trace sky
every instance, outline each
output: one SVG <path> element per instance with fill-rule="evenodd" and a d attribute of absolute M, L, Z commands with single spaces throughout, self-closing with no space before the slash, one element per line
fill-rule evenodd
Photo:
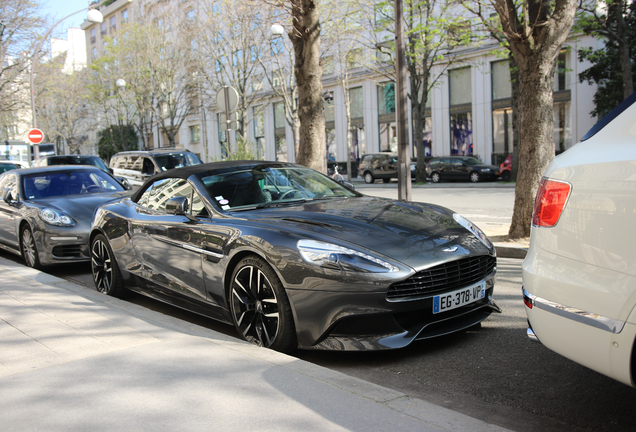
<path fill-rule="evenodd" d="M 85 8 L 88 8 L 89 0 L 40 0 L 41 9 L 41 15 L 49 15 L 51 18 L 51 26 L 55 23 L 66 16 Z M 86 11 L 83 11 L 76 14 L 61 23 L 54 28 L 53 33 L 55 37 L 66 39 L 66 30 L 70 27 L 79 27 L 86 17 Z"/>

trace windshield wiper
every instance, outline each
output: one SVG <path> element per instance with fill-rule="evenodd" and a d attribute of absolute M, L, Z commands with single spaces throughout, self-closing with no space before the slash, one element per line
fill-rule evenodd
<path fill-rule="evenodd" d="M 243 211 L 259 209 L 265 208 L 286 206 L 289 205 L 293 205 L 305 203 L 312 200 L 310 199 L 297 199 L 299 200 L 287 201 L 278 201 L 262 203 L 236 208 L 231 209 L 228 211 Z"/>

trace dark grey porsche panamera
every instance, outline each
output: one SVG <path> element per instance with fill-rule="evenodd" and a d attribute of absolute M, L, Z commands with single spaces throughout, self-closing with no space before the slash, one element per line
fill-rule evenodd
<path fill-rule="evenodd" d="M 495 249 L 481 230 L 451 210 L 433 205 L 368 197 L 313 170 L 289 163 L 247 161 L 204 164 L 163 172 L 149 179 L 132 197 L 99 208 L 91 230 L 92 270 L 98 291 L 120 297 L 129 289 L 222 321 L 233 323 L 243 339 L 284 352 L 295 349 L 372 350 L 401 348 L 416 340 L 443 335 L 473 326 L 499 310 L 492 298 L 496 271 Z"/>

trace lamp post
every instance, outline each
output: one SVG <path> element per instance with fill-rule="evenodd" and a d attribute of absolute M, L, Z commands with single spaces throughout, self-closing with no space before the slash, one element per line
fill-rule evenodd
<path fill-rule="evenodd" d="M 395 25 L 396 67 L 396 79 L 397 129 L 398 151 L 398 200 L 411 201 L 411 183 L 410 160 L 408 153 L 409 144 L 408 139 L 407 110 L 407 104 L 405 52 L 403 11 L 402 0 L 394 0 Z M 418 155 L 420 158 L 424 155 Z"/>
<path fill-rule="evenodd" d="M 68 18 L 78 13 L 88 10 L 87 16 L 87 20 L 94 23 L 101 23 L 103 20 L 103 16 L 99 10 L 87 8 L 82 9 L 70 14 L 56 22 L 44 35 L 38 42 L 31 61 L 30 76 L 31 105 L 32 117 L 32 126 L 34 129 L 37 127 L 35 101 L 34 74 L 35 60 L 45 40 L 56 26 Z M 35 155 L 36 159 L 38 156 L 36 153 Z M 35 151 L 37 152 L 37 147 Z"/>

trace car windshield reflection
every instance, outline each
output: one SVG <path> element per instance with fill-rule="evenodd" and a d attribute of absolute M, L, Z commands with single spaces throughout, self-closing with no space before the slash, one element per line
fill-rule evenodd
<path fill-rule="evenodd" d="M 124 191 L 123 187 L 110 177 L 101 171 L 95 170 L 87 171 L 60 172 L 28 175 L 23 177 L 23 188 L 26 199 L 36 199 L 75 195 L 89 194 L 120 191 Z"/>
<path fill-rule="evenodd" d="M 198 177 L 206 187 L 213 200 L 224 210 L 243 210 L 309 201 L 310 200 L 354 197 L 359 195 L 340 184 L 315 171 L 297 167 L 273 167 L 244 169 L 222 172 L 204 173 Z"/>

